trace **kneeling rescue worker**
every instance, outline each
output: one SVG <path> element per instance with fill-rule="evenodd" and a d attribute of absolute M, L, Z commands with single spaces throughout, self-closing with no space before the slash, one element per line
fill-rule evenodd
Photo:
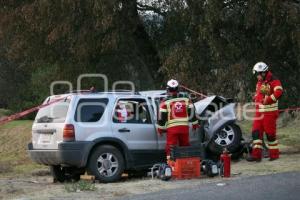
<path fill-rule="evenodd" d="M 189 124 L 191 121 L 194 132 L 199 126 L 198 121 L 195 114 L 195 110 L 194 106 L 192 102 L 189 98 L 185 97 L 179 97 L 179 85 L 178 81 L 172 79 L 172 80 L 168 81 L 167 86 L 167 92 L 168 96 L 165 100 L 161 102 L 159 109 L 157 129 L 159 134 L 161 135 L 165 132 L 167 133 L 166 138 L 166 150 L 167 160 L 171 159 L 170 158 L 170 147 L 175 145 L 184 146 L 190 146 L 189 139 Z"/>
<path fill-rule="evenodd" d="M 278 107 L 278 99 L 282 96 L 283 90 L 281 83 L 278 79 L 274 77 L 266 64 L 262 62 L 258 62 L 253 68 L 253 72 L 257 77 L 258 81 L 256 85 L 256 93 L 254 97 L 256 109 L 255 116 L 252 129 L 253 147 L 251 155 L 246 159 L 249 161 L 255 161 L 259 162 L 262 158 L 262 152 L 263 134 L 265 131 L 267 138 L 268 142 L 269 156 L 269 160 L 271 161 L 279 158 L 279 153 L 278 142 L 276 136 L 276 122 L 279 114 Z"/>

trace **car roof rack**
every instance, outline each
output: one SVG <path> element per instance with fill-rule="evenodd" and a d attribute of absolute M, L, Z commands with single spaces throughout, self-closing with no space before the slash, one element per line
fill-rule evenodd
<path fill-rule="evenodd" d="M 115 93 L 128 93 L 137 94 L 141 94 L 137 91 L 128 90 L 124 89 L 119 89 L 115 90 L 109 90 L 106 92 Z"/>
<path fill-rule="evenodd" d="M 140 93 L 139 92 L 130 90 L 119 89 L 117 90 L 109 90 L 105 92 L 104 91 L 88 90 L 73 90 L 67 93 L 86 93 L 90 94 L 105 93 L 115 93 L 130 94 L 140 95 Z"/>
<path fill-rule="evenodd" d="M 71 91 L 67 93 L 91 93 L 94 91 L 88 90 L 73 90 Z"/>

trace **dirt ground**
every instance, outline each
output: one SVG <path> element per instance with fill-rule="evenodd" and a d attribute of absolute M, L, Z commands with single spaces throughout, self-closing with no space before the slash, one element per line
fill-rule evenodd
<path fill-rule="evenodd" d="M 232 163 L 232 178 L 226 178 L 216 177 L 212 178 L 202 177 L 198 179 L 186 180 L 173 180 L 166 182 L 160 180 L 148 178 L 124 178 L 121 182 L 109 184 L 95 183 L 95 191 L 84 191 L 68 192 L 66 188 L 71 186 L 75 183 L 54 183 L 47 170 L 46 171 L 34 172 L 30 176 L 14 178 L 0 178 L 0 199 L 37 200 L 51 199 L 52 200 L 75 199 L 100 199 L 109 200 L 137 194 L 143 194 L 167 189 L 186 188 L 203 185 L 209 183 L 222 183 L 234 179 L 246 178 L 250 176 L 269 174 L 292 171 L 300 171 L 300 154 L 283 154 L 279 160 L 273 161 L 271 162 L 266 159 L 259 163 L 249 163 L 244 160 Z"/>

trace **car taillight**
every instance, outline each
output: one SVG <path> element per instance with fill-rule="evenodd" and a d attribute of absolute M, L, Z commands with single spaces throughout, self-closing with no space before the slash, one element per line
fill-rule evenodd
<path fill-rule="evenodd" d="M 74 141 L 75 139 L 75 130 L 74 125 L 70 124 L 66 124 L 63 130 L 63 140 L 66 141 Z"/>

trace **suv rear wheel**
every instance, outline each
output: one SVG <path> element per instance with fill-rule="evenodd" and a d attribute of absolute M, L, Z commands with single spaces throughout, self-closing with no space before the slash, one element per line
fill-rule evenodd
<path fill-rule="evenodd" d="M 97 147 L 92 153 L 89 160 L 88 165 L 89 172 L 93 174 L 98 180 L 105 183 L 114 182 L 120 179 L 122 174 L 124 170 L 124 160 L 123 156 L 119 150 L 115 147 L 110 145 L 104 145 Z"/>

